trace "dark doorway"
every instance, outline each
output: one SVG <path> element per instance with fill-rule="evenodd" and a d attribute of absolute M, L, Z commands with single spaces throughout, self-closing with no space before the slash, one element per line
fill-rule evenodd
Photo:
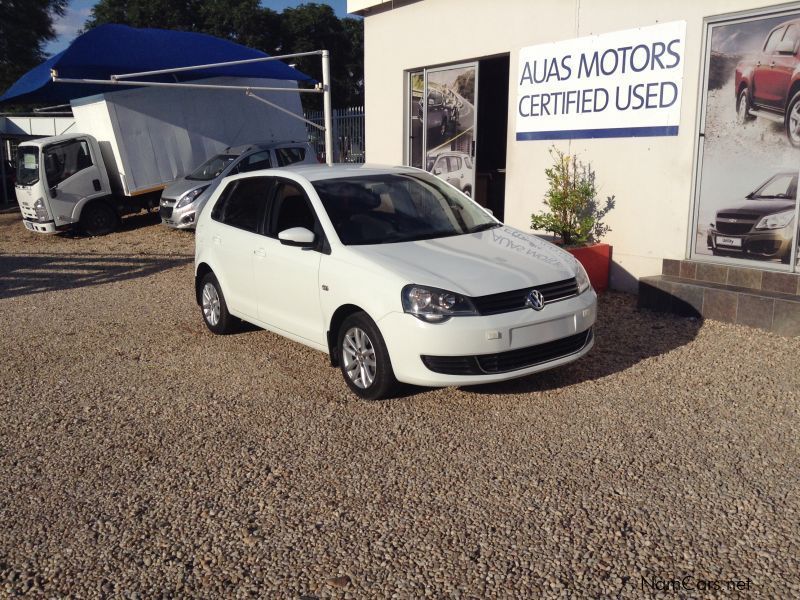
<path fill-rule="evenodd" d="M 491 210 L 498 219 L 504 220 L 505 190 L 509 85 L 509 54 L 502 56 L 480 60 L 479 64 L 476 165 L 476 187 L 474 197 L 478 203 Z"/>

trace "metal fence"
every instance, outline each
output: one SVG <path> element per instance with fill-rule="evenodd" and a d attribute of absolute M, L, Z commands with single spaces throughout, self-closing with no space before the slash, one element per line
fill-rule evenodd
<path fill-rule="evenodd" d="M 332 118 L 333 130 L 334 162 L 355 163 L 365 163 L 365 120 L 363 107 L 351 107 L 347 108 L 334 110 Z M 308 127 L 308 138 L 316 150 L 319 156 L 324 156 L 324 132 L 314 127 Z M 320 125 L 324 125 L 323 111 L 309 111 L 305 113 L 305 118 Z"/>

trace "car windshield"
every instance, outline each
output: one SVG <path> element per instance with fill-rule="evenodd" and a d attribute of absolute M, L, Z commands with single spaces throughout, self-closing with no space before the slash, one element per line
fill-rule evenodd
<path fill-rule="evenodd" d="M 362 245 L 405 242 L 459 235 L 486 230 L 501 225 L 476 204 L 456 190 L 432 176 L 422 173 L 392 173 L 315 181 L 313 184 L 342 243 L 346 245 Z"/>
<path fill-rule="evenodd" d="M 221 154 L 213 157 L 208 160 L 185 178 L 187 179 L 205 181 L 209 181 L 219 176 L 238 156 L 232 155 Z"/>
<path fill-rule="evenodd" d="M 17 166 L 17 184 L 27 186 L 37 183 L 39 179 L 39 151 L 37 147 L 21 147 L 18 149 Z"/>
<path fill-rule="evenodd" d="M 750 195 L 750 199 L 795 199 L 796 195 L 798 174 L 783 173 L 774 176 L 758 189 Z"/>

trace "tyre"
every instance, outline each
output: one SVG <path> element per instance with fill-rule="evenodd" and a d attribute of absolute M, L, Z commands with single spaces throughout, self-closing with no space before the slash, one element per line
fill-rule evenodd
<path fill-rule="evenodd" d="M 744 125 L 755 119 L 755 116 L 750 113 L 748 95 L 748 89 L 746 87 L 742 89 L 737 98 L 736 111 L 737 109 L 737 124 Z"/>
<path fill-rule="evenodd" d="M 200 304 L 204 321 L 209 330 L 215 334 L 220 335 L 224 335 L 235 331 L 237 320 L 228 311 L 225 299 L 218 281 L 213 273 L 207 273 L 203 278 L 201 282 Z"/>
<path fill-rule="evenodd" d="M 463 192 L 466 196 L 471 198 L 472 196 L 472 190 L 470 186 L 466 186 L 463 190 Z"/>
<path fill-rule="evenodd" d="M 378 327 L 364 312 L 358 312 L 346 318 L 339 329 L 338 338 L 339 365 L 346 384 L 360 399 L 375 400 L 387 397 L 396 389 L 397 385 L 386 346 Z"/>
<path fill-rule="evenodd" d="M 796 92 L 790 101 L 787 107 L 785 121 L 785 127 L 788 140 L 795 147 L 800 147 L 800 92 Z"/>
<path fill-rule="evenodd" d="M 82 230 L 89 236 L 100 236 L 108 234 L 116 230 L 119 224 L 119 216 L 113 208 L 104 202 L 100 201 L 95 201 L 84 207 L 80 219 L 80 225 Z"/>

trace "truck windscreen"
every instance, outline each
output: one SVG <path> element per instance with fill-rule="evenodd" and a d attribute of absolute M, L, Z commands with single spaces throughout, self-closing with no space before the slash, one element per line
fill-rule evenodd
<path fill-rule="evenodd" d="M 18 148 L 17 167 L 17 184 L 27 186 L 37 183 L 39 179 L 39 150 L 35 147 L 28 147 L 24 146 Z"/>

